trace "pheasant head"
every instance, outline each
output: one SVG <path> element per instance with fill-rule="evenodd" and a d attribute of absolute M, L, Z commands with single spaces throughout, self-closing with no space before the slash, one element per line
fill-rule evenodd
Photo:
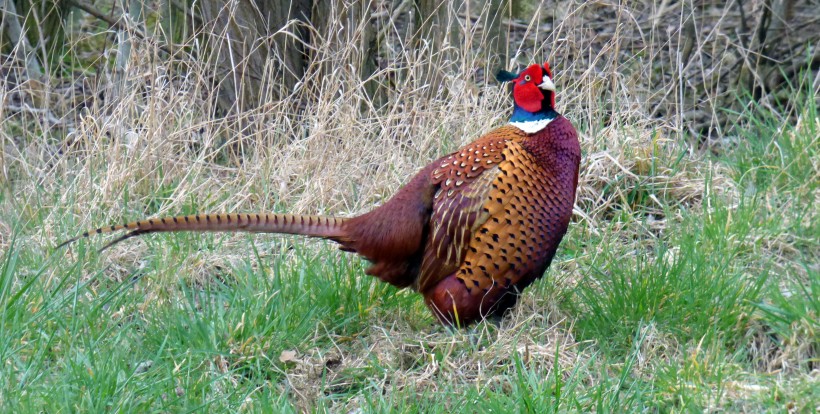
<path fill-rule="evenodd" d="M 554 108 L 555 104 L 555 86 L 552 80 L 552 74 L 549 65 L 546 61 L 543 65 L 534 64 L 517 74 L 502 70 L 497 73 L 496 79 L 501 82 L 511 82 L 513 86 L 513 94 L 515 106 L 513 114 L 510 120 L 511 124 L 530 134 L 540 131 L 552 120 L 558 115 Z"/>

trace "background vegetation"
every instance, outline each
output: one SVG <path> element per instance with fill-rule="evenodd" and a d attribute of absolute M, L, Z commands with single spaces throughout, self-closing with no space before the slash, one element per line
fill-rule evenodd
<path fill-rule="evenodd" d="M 0 357 L 0 409 L 13 412 L 94 411 L 358 411 L 457 412 L 651 411 L 816 412 L 820 398 L 819 160 L 820 32 L 817 1 L 485 1 L 445 3 L 418 1 L 120 2 L 3 0 L 0 27 Z M 158 235 L 123 243 L 99 255 L 97 239 L 55 252 L 56 243 L 87 228 L 151 216 L 209 211 L 286 211 L 347 216 L 363 212 L 384 201 L 421 166 L 507 121 L 511 98 L 489 75 L 501 65 L 511 69 L 548 59 L 555 70 L 559 108 L 579 129 L 584 154 L 574 220 L 551 268 L 506 318 L 453 332 L 437 325 L 417 296 L 363 276 L 363 263 L 322 242 L 270 235 Z"/>

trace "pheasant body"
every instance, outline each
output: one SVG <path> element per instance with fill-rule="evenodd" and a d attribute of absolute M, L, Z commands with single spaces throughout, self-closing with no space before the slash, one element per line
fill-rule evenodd
<path fill-rule="evenodd" d="M 430 239 L 431 245 L 425 258 L 431 265 L 422 267 L 419 290 L 424 294 L 427 303 L 444 322 L 451 322 L 455 319 L 473 321 L 490 314 L 499 313 L 514 305 L 519 292 L 542 275 L 552 259 L 560 241 L 568 227 L 574 201 L 580 151 L 574 131 L 562 116 L 553 120 L 544 131 L 533 135 L 528 135 L 513 127 L 502 128 L 489 135 L 492 140 L 502 137 L 509 137 L 495 142 L 491 148 L 501 148 L 499 156 L 487 160 L 480 158 L 490 169 L 477 181 L 481 191 L 469 190 L 458 193 L 443 189 L 439 190 L 434 216 L 439 219 Z M 446 254 L 439 253 L 443 248 L 448 249 Z M 452 228 L 461 232 L 453 235 Z"/>
<path fill-rule="evenodd" d="M 571 218 L 579 172 L 580 148 L 575 130 L 568 120 L 554 111 L 554 89 L 548 64 L 531 66 L 517 76 L 502 71 L 499 79 L 513 82 L 516 107 L 510 125 L 496 129 L 462 148 L 431 163 L 415 175 L 399 192 L 383 205 L 363 215 L 347 219 L 343 218 L 278 214 L 241 214 L 201 215 L 154 219 L 98 229 L 80 236 L 126 229 L 131 231 L 110 244 L 144 233 L 175 231 L 239 231 L 301 234 L 336 241 L 342 250 L 357 253 L 372 263 L 366 273 L 398 287 L 410 287 L 422 294 L 427 305 L 443 324 L 470 324 L 492 314 L 499 314 L 515 304 L 520 292 L 543 274 L 554 256 Z"/>

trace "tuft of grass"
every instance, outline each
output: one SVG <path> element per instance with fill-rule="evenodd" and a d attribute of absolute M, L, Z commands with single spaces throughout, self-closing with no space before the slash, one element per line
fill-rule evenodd
<path fill-rule="evenodd" d="M 752 275 L 741 260 L 745 247 L 740 243 L 750 231 L 748 218 L 735 211 L 733 216 L 725 206 L 713 206 L 713 212 L 692 217 L 680 224 L 666 230 L 674 235 L 660 240 L 654 239 L 651 250 L 635 250 L 633 246 L 619 246 L 620 241 L 614 233 L 611 239 L 603 239 L 598 242 L 611 247 L 589 263 L 591 272 L 577 287 L 577 297 L 571 310 L 578 318 L 576 325 L 584 338 L 601 340 L 604 346 L 622 350 L 630 349 L 635 334 L 643 325 L 652 324 L 660 334 L 669 336 L 683 342 L 706 340 L 710 342 L 718 336 L 730 341 L 742 336 L 745 322 L 759 298 L 760 291 L 767 278 L 766 272 Z"/>

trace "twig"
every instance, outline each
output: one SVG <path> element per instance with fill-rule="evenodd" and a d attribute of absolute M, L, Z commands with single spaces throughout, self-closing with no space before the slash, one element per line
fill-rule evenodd
<path fill-rule="evenodd" d="M 122 19 L 115 19 L 103 13 L 92 6 L 80 0 L 70 0 L 70 4 L 82 10 L 96 18 L 109 24 L 110 26 L 122 31 L 133 30 L 134 34 L 141 39 L 148 40 L 148 37 L 138 28 L 131 28 L 122 21 Z M 173 55 L 172 51 L 168 49 L 165 45 L 157 44 L 158 48 L 169 55 Z"/>
<path fill-rule="evenodd" d="M 53 125 L 64 125 L 65 121 L 61 118 L 57 118 L 49 109 L 32 107 L 24 104 L 20 106 L 11 104 L 4 106 L 9 110 L 13 112 L 22 112 L 31 114 L 44 116 L 44 119 L 51 123 Z"/>
<path fill-rule="evenodd" d="M 504 17 L 500 20 L 502 25 L 509 25 L 511 28 L 524 30 L 529 29 L 530 25 L 522 23 L 515 19 L 511 18 Z M 470 15 L 469 18 L 473 23 L 477 23 L 481 17 L 479 16 Z M 465 20 L 468 16 L 464 12 L 458 13 L 458 17 Z"/>

